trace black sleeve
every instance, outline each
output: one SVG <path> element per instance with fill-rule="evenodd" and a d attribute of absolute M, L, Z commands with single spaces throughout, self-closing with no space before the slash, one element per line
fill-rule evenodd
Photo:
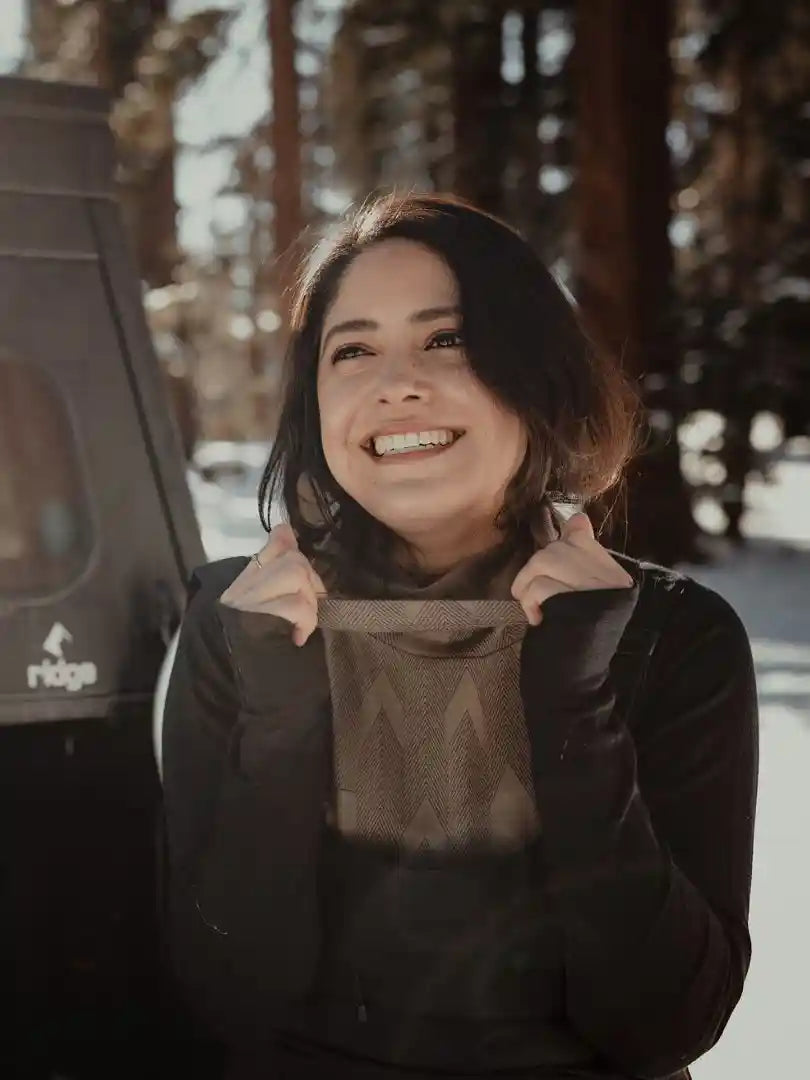
<path fill-rule="evenodd" d="M 175 971 L 197 1009 L 229 1040 L 262 1038 L 310 986 L 320 946 L 317 869 L 330 769 L 328 687 L 321 639 L 316 635 L 300 650 L 292 643 L 287 624 L 268 616 L 237 612 L 217 602 L 227 584 L 213 566 L 195 573 L 168 691 L 163 730 L 164 794 L 169 862 L 168 882 L 170 945 Z"/>
<path fill-rule="evenodd" d="M 741 994 L 750 959 L 748 919 L 758 760 L 757 702 L 750 645 L 740 620 L 724 599 L 689 581 L 656 650 L 632 732 L 618 713 L 607 667 L 634 607 L 634 589 L 562 595 L 544 605 L 545 620 L 524 643 L 523 693 L 532 749 L 537 798 L 544 825 L 543 848 L 548 893 L 564 933 L 568 1016 L 571 1024 L 611 1062 L 639 1077 L 663 1077 L 692 1062 L 716 1043 Z"/>

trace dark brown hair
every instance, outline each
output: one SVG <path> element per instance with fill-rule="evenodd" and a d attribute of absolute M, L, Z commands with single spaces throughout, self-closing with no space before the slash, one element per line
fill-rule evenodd
<path fill-rule="evenodd" d="M 574 307 L 546 267 L 520 235 L 503 222 L 452 196 L 390 195 L 368 201 L 346 219 L 333 236 L 316 245 L 304 265 L 293 302 L 288 376 L 278 430 L 259 490 L 261 520 L 269 530 L 270 503 L 280 495 L 303 552 L 309 557 L 327 536 L 337 541 L 346 558 L 389 557 L 395 537 L 344 491 L 330 473 L 322 450 L 317 392 L 317 372 L 322 326 L 346 268 L 363 250 L 388 239 L 403 238 L 425 245 L 444 260 L 458 280 L 465 351 L 474 374 L 501 402 L 521 418 L 528 432 L 528 452 L 507 492 L 499 523 L 507 530 L 530 526 L 541 507 L 544 511 L 555 492 L 583 502 L 603 494 L 618 482 L 634 447 L 637 399 L 618 366 L 592 346 L 580 325 Z"/>

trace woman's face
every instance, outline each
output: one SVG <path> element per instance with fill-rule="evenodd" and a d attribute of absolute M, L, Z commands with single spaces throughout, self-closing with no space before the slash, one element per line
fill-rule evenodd
<path fill-rule="evenodd" d="M 323 323 L 318 371 L 318 392 L 323 450 L 334 479 L 372 516 L 415 545 L 425 566 L 439 568 L 487 548 L 498 538 L 493 520 L 502 506 L 506 488 L 524 458 L 528 440 L 521 420 L 497 401 L 474 375 L 464 354 L 457 282 L 444 261 L 429 249 L 409 240 L 391 239 L 370 248 L 350 263 Z"/>

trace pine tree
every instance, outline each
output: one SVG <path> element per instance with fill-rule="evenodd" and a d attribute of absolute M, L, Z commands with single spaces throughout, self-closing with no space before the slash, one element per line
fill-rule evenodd
<path fill-rule="evenodd" d="M 575 190 L 576 292 L 588 327 L 600 347 L 608 349 L 638 382 L 647 411 L 644 449 L 628 473 L 626 530 L 622 513 L 613 514 L 607 521 L 611 542 L 627 547 L 632 554 L 671 563 L 695 556 L 695 531 L 688 491 L 681 475 L 677 434 L 679 418 L 678 400 L 679 346 L 674 333 L 671 247 L 668 233 L 673 182 L 666 136 L 670 113 L 671 76 L 669 58 L 672 10 L 668 0 L 581 0 L 576 10 L 574 83 L 577 103 L 575 125 L 577 152 Z"/>
<path fill-rule="evenodd" d="M 810 92 L 810 8 L 801 0 L 683 0 L 676 48 L 679 75 L 675 112 L 680 150 L 678 227 L 684 238 L 676 249 L 686 346 L 685 366 L 694 404 L 718 410 L 726 420 L 720 453 L 706 455 L 713 468 L 705 472 L 702 489 L 715 495 L 725 511 L 728 537 L 740 540 L 746 480 L 756 464 L 750 440 L 752 418 L 759 410 L 771 408 L 783 415 L 787 435 L 803 433 L 810 424 L 810 369 L 806 346 L 810 325 L 810 245 L 806 225 L 810 208 L 810 128 L 806 113 Z"/>

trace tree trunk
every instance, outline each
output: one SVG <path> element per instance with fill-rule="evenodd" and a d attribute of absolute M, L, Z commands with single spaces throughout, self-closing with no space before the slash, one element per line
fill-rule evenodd
<path fill-rule="evenodd" d="M 169 149 L 160 159 L 143 180 L 130 191 L 133 236 L 135 244 L 136 257 L 141 277 L 152 287 L 161 287 L 172 282 L 179 256 L 176 223 L 178 209 L 175 194 L 174 171 L 174 151 Z"/>
<path fill-rule="evenodd" d="M 680 357 L 671 322 L 672 255 L 668 234 L 672 181 L 666 129 L 670 114 L 670 71 L 671 0 L 578 0 L 574 61 L 576 109 L 576 290 L 587 326 L 598 343 L 620 357 L 632 377 L 655 376 L 644 388 L 673 387 Z M 680 470 L 675 402 L 672 393 L 656 404 L 656 417 L 664 422 L 650 429 L 649 446 L 628 472 L 627 505 L 629 530 L 608 521 L 606 539 L 636 555 L 670 563 L 693 557 L 695 532 L 688 495 Z"/>
<path fill-rule="evenodd" d="M 542 162 L 538 125 L 542 110 L 538 61 L 538 43 L 540 12 L 537 0 L 524 0 L 521 10 L 523 21 L 521 46 L 523 57 L 524 72 L 515 103 L 515 148 L 517 157 L 518 177 L 514 194 L 514 208 L 509 215 L 510 220 L 536 249 L 540 250 L 539 219 L 539 175 Z"/>
<path fill-rule="evenodd" d="M 294 244 L 302 229 L 302 156 L 298 80 L 295 62 L 295 40 L 293 23 L 295 0 L 268 0 L 267 31 L 271 56 L 272 76 L 272 138 L 274 157 L 273 187 L 272 192 L 275 214 L 275 253 L 280 276 L 281 293 L 286 282 L 287 262 Z"/>
<path fill-rule="evenodd" d="M 177 237 L 177 206 L 175 190 L 174 147 L 170 147 L 137 181 L 125 185 L 121 191 L 121 198 L 140 276 L 151 287 L 156 288 L 171 284 L 179 257 Z M 96 65 L 99 83 L 117 99 L 135 77 L 134 64 L 159 24 L 170 15 L 168 0 L 138 0 L 126 9 L 126 16 L 114 11 L 103 1 L 98 3 L 99 25 Z"/>
<path fill-rule="evenodd" d="M 735 107 L 727 122 L 731 162 L 725 218 L 725 230 L 730 243 L 729 288 L 743 311 L 755 311 L 761 299 L 757 272 L 768 260 L 771 241 L 759 207 L 765 180 L 765 156 L 768 150 L 760 129 L 762 122 L 757 90 L 759 62 L 757 30 L 767 23 L 767 0 L 742 0 L 733 47 L 728 58 L 725 89 L 735 97 Z M 742 542 L 741 521 L 745 511 L 745 488 L 753 463 L 751 428 L 757 405 L 747 374 L 756 368 L 756 342 L 746 332 L 735 362 L 736 375 L 729 393 L 721 459 L 727 470 L 720 501 L 727 518 L 725 535 L 734 542 Z"/>
<path fill-rule="evenodd" d="M 136 252 L 142 277 L 153 287 L 160 287 L 172 281 L 178 260 L 177 219 L 178 208 L 175 189 L 175 151 L 173 145 L 156 163 L 135 193 L 135 223 L 137 242 Z M 146 0 L 149 35 L 169 13 L 169 0 Z"/>
<path fill-rule="evenodd" d="M 454 111 L 455 172 L 454 187 L 456 192 L 491 213 L 503 213 L 503 175 L 504 159 L 502 81 L 501 75 L 503 14 L 500 3 L 482 8 L 463 20 L 458 28 L 455 46 Z"/>

